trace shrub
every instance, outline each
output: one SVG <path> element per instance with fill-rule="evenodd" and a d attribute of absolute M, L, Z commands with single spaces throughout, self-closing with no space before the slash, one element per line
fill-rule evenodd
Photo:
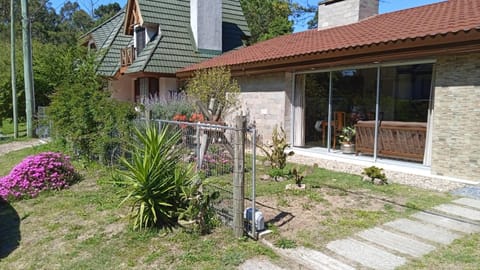
<path fill-rule="evenodd" d="M 272 168 L 277 169 L 281 169 L 285 168 L 286 164 L 287 157 L 295 154 L 292 150 L 287 153 L 284 151 L 290 146 L 287 142 L 286 135 L 282 127 L 281 126 L 279 132 L 276 125 L 272 134 L 272 143 L 267 145 L 257 145 L 264 153 L 271 164 Z"/>
<path fill-rule="evenodd" d="M 379 184 L 388 184 L 386 175 L 382 172 L 383 170 L 383 168 L 379 168 L 375 166 L 371 166 L 371 167 L 364 168 L 362 174 L 367 176 L 373 184 L 377 178 L 379 180 Z"/>
<path fill-rule="evenodd" d="M 107 82 L 96 74 L 95 59 L 73 53 L 66 55 L 64 61 L 72 61 L 65 79 L 61 85 L 57 86 L 55 93 L 51 97 L 51 103 L 47 111 L 48 117 L 52 121 L 53 137 L 64 144 L 67 149 L 76 155 L 92 160 L 107 161 L 115 149 L 121 148 L 124 139 L 130 135 L 131 120 L 135 117 L 132 105 L 112 99 L 109 92 L 105 90 Z"/>
<path fill-rule="evenodd" d="M 69 157 L 60 153 L 50 152 L 45 152 L 39 154 L 27 157 L 23 161 L 13 168 L 10 174 L 0 179 L 0 197 L 6 200 L 15 200 L 36 197 L 41 191 L 48 190 L 58 190 L 66 188 L 79 179 L 79 175 L 75 171 L 70 162 Z"/>
<path fill-rule="evenodd" d="M 212 205 L 212 201 L 218 199 L 220 195 L 219 191 L 208 192 L 204 191 L 202 181 L 199 177 L 197 181 L 193 181 L 191 185 L 182 187 L 182 194 L 184 201 L 188 203 L 188 207 L 186 209 L 182 209 L 179 217 L 188 221 L 194 221 L 195 225 L 194 230 L 203 235 L 210 233 L 213 228 L 219 223 L 217 218 L 216 220 L 215 210 Z"/>
<path fill-rule="evenodd" d="M 187 116 L 192 114 L 194 111 L 194 105 L 189 102 L 186 98 L 182 96 L 178 96 L 178 97 L 167 100 L 157 98 L 155 99 L 148 99 L 144 105 L 146 110 L 151 110 L 153 119 L 161 119 L 168 120 L 173 119 L 175 115 L 183 115 Z M 181 121 L 185 121 L 188 119 L 186 118 Z"/>
<path fill-rule="evenodd" d="M 172 134 L 166 125 L 160 132 L 152 124 L 144 129 L 135 129 L 135 131 L 138 143 L 131 146 L 132 148 L 131 159 L 122 158 L 121 161 L 127 170 L 118 170 L 114 182 L 119 184 L 125 188 L 125 197 L 121 203 L 131 202 L 131 214 L 134 229 L 143 229 L 151 227 L 159 227 L 170 228 L 177 225 L 178 217 L 178 213 L 187 207 L 187 203 L 183 198 L 182 191 L 182 187 L 191 185 L 193 166 L 187 166 L 181 163 L 181 153 L 177 146 L 181 134 L 177 132 Z"/>

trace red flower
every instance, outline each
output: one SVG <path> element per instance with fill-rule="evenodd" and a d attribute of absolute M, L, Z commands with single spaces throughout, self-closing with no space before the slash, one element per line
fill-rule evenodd
<path fill-rule="evenodd" d="M 190 122 L 202 122 L 204 121 L 204 117 L 202 113 L 193 113 L 189 119 Z"/>

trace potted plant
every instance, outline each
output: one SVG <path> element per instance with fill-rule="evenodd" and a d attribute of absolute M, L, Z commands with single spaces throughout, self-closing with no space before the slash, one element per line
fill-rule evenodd
<path fill-rule="evenodd" d="M 351 154 L 355 153 L 355 146 L 354 142 L 355 134 L 356 133 L 355 128 L 350 126 L 345 126 L 347 127 L 342 128 L 341 135 L 340 133 L 339 138 L 341 145 L 341 149 L 343 153 L 347 154 Z"/>

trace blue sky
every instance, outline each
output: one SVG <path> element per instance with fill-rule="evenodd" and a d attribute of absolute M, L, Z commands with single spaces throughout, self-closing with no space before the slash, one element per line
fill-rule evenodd
<path fill-rule="evenodd" d="M 445 1 L 446 0 L 380 0 L 380 13 L 385 13 L 399 10 L 433 3 Z M 83 9 L 87 10 L 91 10 L 92 2 L 96 8 L 100 5 L 114 2 L 118 2 L 121 6 L 125 5 L 127 1 L 125 0 L 111 1 L 113 0 L 77 0 Z M 58 10 L 61 8 L 66 0 L 50 0 L 51 6 Z M 303 4 L 313 5 L 317 4 L 320 0 L 294 0 L 297 2 Z M 295 31 L 303 31 L 306 27 L 306 20 L 305 22 L 301 22 L 295 25 Z"/>

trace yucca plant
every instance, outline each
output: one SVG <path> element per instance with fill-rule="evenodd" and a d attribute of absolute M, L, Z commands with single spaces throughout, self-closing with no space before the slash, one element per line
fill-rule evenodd
<path fill-rule="evenodd" d="M 133 144 L 130 159 L 122 158 L 121 161 L 125 168 L 124 170 L 118 170 L 114 181 L 124 187 L 127 191 L 122 203 L 130 202 L 132 206 L 131 211 L 131 216 L 133 220 L 133 228 L 136 230 L 155 226 L 160 227 L 171 228 L 177 224 L 178 215 L 179 209 L 186 207 L 186 203 L 182 200 L 181 191 L 181 187 L 190 185 L 192 177 L 192 166 L 182 164 L 178 144 L 181 134 L 170 132 L 167 126 L 160 131 L 151 124 L 144 129 L 135 129 L 137 141 Z"/>

